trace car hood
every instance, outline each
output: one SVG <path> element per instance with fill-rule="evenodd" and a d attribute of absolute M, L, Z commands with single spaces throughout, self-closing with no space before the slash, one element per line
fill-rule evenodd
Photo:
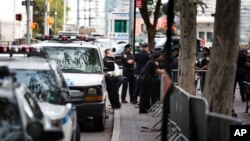
<path fill-rule="evenodd" d="M 61 119 L 65 117 L 68 113 L 70 111 L 70 107 L 72 106 L 64 105 L 56 105 L 44 102 L 40 102 L 39 105 L 41 109 L 41 110 L 43 113 L 45 115 L 51 119 L 53 120 L 56 119 Z"/>
<path fill-rule="evenodd" d="M 105 79 L 104 80 L 104 75 L 102 74 L 87 74 L 71 73 L 63 73 L 63 75 L 66 81 L 68 86 L 70 87 L 71 86 L 87 86 L 100 85 L 104 83 Z"/>

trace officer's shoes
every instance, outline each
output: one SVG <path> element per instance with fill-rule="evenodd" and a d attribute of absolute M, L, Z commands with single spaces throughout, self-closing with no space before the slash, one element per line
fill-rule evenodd
<path fill-rule="evenodd" d="M 140 114 L 145 113 L 149 113 L 149 111 L 145 109 L 142 110 L 141 108 L 139 111 Z"/>
<path fill-rule="evenodd" d="M 128 101 L 126 100 L 122 100 L 122 103 L 128 103 Z"/>

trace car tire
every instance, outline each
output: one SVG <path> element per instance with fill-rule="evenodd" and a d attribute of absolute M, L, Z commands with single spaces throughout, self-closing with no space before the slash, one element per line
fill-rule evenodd
<path fill-rule="evenodd" d="M 105 130 L 106 120 L 106 105 L 104 108 L 103 115 L 99 117 L 95 117 L 93 120 L 93 124 L 95 132 L 96 131 L 104 131 Z"/>

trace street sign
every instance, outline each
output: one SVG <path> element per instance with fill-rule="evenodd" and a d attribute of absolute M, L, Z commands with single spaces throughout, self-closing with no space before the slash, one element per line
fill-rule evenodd
<path fill-rule="evenodd" d="M 34 6 L 36 4 L 35 1 L 30 1 L 30 6 Z M 22 5 L 26 6 L 27 4 L 27 0 L 23 1 L 22 0 Z"/>

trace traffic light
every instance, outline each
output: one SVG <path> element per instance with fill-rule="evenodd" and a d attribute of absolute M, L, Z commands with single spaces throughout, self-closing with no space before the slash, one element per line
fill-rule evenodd
<path fill-rule="evenodd" d="M 16 14 L 16 20 L 18 21 L 22 21 L 22 14 Z"/>

